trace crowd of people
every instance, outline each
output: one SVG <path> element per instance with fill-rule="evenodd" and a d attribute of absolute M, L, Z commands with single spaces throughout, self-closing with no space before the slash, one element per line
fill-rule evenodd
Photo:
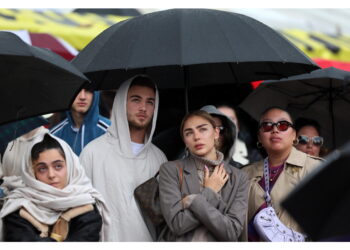
<path fill-rule="evenodd" d="M 322 149 L 323 143 L 318 122 L 308 119 L 294 120 L 287 111 L 279 107 L 271 107 L 263 112 L 259 120 L 257 150 L 263 151 L 261 160 L 254 162 L 248 160 L 248 150 L 243 140 L 239 138 L 239 124 L 234 108 L 227 105 L 209 105 L 186 114 L 181 123 L 179 133 L 185 146 L 176 161 L 168 161 L 164 153 L 152 143 L 155 130 L 159 105 L 159 93 L 155 82 L 143 74 L 129 79 L 118 88 L 109 119 L 99 114 L 99 92 L 82 88 L 64 119 L 50 129 L 40 127 L 10 142 L 1 159 L 0 176 L 3 182 L 1 186 L 4 196 L 0 216 L 0 238 L 5 241 L 154 241 L 134 195 L 134 190 L 159 172 L 159 198 L 160 208 L 168 228 L 157 240 L 164 241 L 266 241 L 256 222 L 257 215 L 266 208 L 273 208 L 278 218 L 286 228 L 304 235 L 306 240 L 311 240 L 297 223 L 280 204 L 290 191 L 322 162 L 322 158 L 327 152 Z"/>

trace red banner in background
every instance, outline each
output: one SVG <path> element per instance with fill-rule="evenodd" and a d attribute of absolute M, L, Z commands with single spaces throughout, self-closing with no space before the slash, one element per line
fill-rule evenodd
<path fill-rule="evenodd" d="M 26 30 L 19 30 L 15 31 L 11 30 L 9 31 L 14 33 L 18 36 L 24 41 L 29 44 L 37 47 L 46 48 L 54 52 L 69 61 L 73 59 L 78 53 L 78 52 L 74 47 L 64 40 L 47 33 L 37 33 L 29 32 Z"/>
<path fill-rule="evenodd" d="M 311 59 L 315 62 L 322 68 L 334 67 L 339 69 L 349 71 L 350 73 L 350 62 L 343 62 L 334 60 L 322 59 L 317 58 L 315 59 Z M 255 89 L 260 85 L 262 81 L 255 81 L 250 83 L 253 89 Z"/>
<path fill-rule="evenodd" d="M 313 61 L 314 61 L 322 68 L 334 67 L 343 70 L 350 71 L 350 62 L 342 62 L 333 60 L 323 59 L 313 59 Z"/>

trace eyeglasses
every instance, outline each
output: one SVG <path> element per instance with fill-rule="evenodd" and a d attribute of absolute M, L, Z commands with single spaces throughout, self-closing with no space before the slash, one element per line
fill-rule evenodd
<path fill-rule="evenodd" d="M 311 140 L 314 145 L 320 147 L 323 145 L 323 141 L 324 141 L 323 137 L 319 136 L 309 137 L 305 135 L 302 135 L 298 136 L 298 138 L 299 144 L 304 145 L 308 144 L 310 140 Z"/>
<path fill-rule="evenodd" d="M 262 122 L 259 126 L 260 130 L 261 128 L 263 132 L 268 132 L 272 131 L 275 124 L 279 132 L 280 131 L 286 131 L 289 127 L 293 127 L 295 126 L 291 123 L 287 121 L 280 121 L 275 123 L 271 122 Z"/>

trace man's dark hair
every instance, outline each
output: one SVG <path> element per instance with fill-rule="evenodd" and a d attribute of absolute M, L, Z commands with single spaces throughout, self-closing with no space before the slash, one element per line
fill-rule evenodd
<path fill-rule="evenodd" d="M 302 128 L 306 126 L 310 126 L 314 127 L 317 131 L 320 136 L 321 134 L 321 128 L 319 123 L 315 120 L 309 118 L 301 117 L 295 121 L 295 128 L 297 133 L 301 128 Z"/>
<path fill-rule="evenodd" d="M 47 150 L 53 149 L 57 149 L 63 158 L 65 159 L 65 156 L 64 151 L 59 142 L 48 134 L 45 134 L 45 135 L 42 141 L 34 145 L 31 150 L 31 160 L 34 161 L 38 159 L 40 154 L 41 153 Z"/>
<path fill-rule="evenodd" d="M 141 86 L 148 87 L 154 90 L 155 93 L 156 91 L 156 86 L 153 80 L 149 77 L 145 75 L 141 75 L 136 77 L 135 77 L 132 81 L 129 88 L 131 88 L 133 86 Z"/>

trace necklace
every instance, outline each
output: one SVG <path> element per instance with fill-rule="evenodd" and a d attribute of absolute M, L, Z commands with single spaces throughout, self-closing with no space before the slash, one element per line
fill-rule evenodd
<path fill-rule="evenodd" d="M 284 164 L 281 165 L 276 167 L 269 167 L 269 181 L 271 182 L 275 181 L 281 172 L 282 172 Z"/>

